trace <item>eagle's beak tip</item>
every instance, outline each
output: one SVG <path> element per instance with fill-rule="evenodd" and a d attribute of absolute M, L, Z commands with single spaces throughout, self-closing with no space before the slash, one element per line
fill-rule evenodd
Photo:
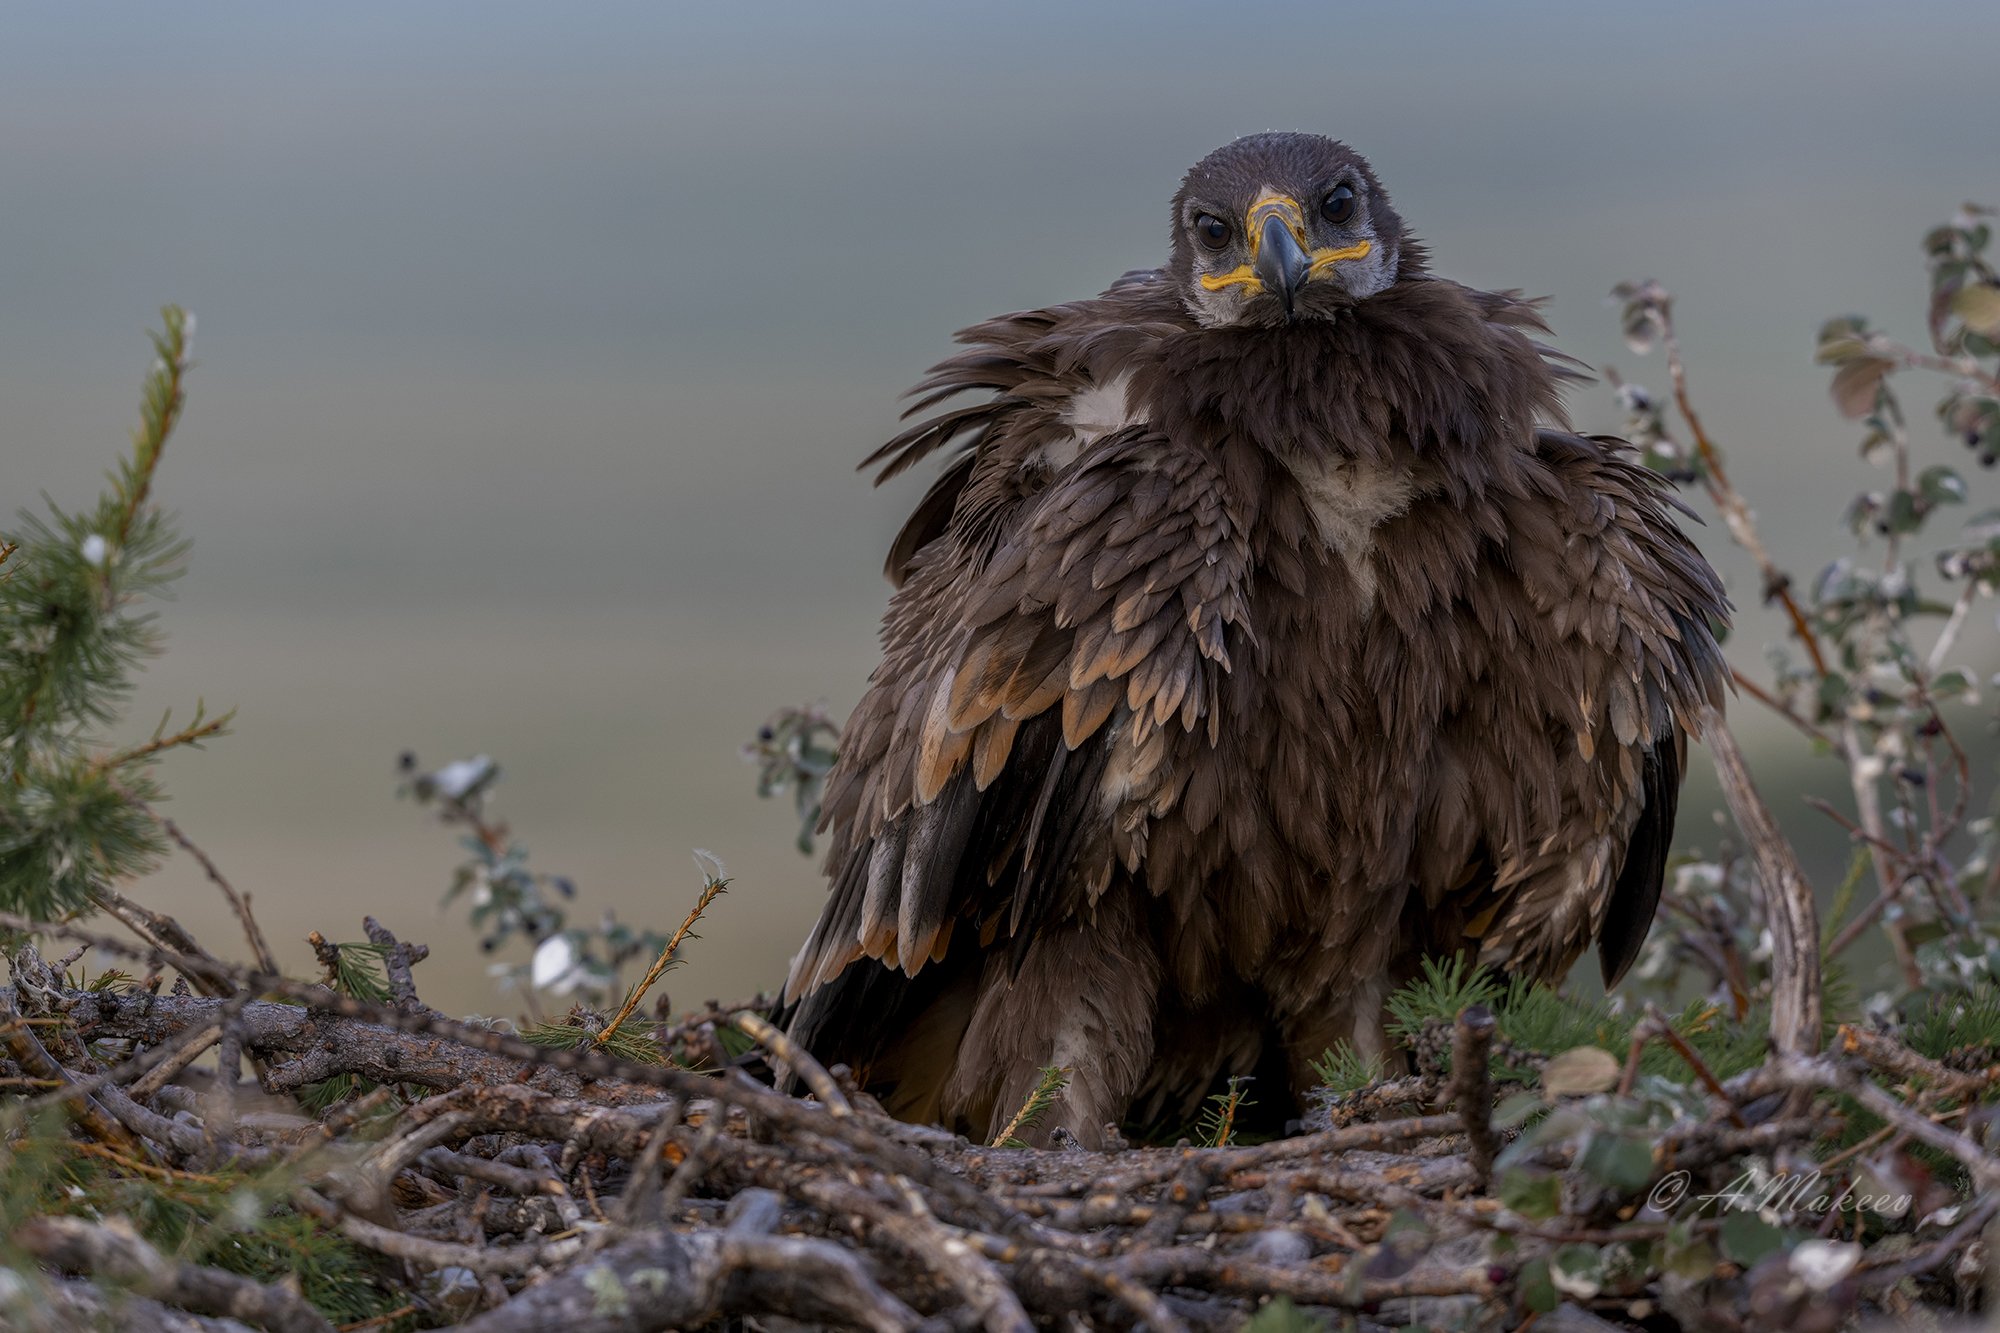
<path fill-rule="evenodd" d="M 1265 217 L 1258 241 L 1257 256 L 1253 269 L 1265 289 L 1279 295 L 1283 303 L 1287 322 L 1294 322 L 1297 293 L 1310 275 L 1311 258 L 1300 245 L 1281 216 L 1273 214 Z"/>

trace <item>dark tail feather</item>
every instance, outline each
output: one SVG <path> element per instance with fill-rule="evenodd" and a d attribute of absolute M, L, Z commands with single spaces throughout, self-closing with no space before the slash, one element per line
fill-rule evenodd
<path fill-rule="evenodd" d="M 954 939 L 944 960 L 926 966 L 914 977 L 865 957 L 851 964 L 830 982 L 802 997 L 775 1019 L 793 1041 L 826 1066 L 848 1065 L 858 1085 L 898 1118 L 936 1123 L 942 1091 L 956 1066 L 957 1050 L 971 1016 L 981 962 L 975 940 Z M 796 1075 L 786 1082 L 787 1091 L 798 1091 Z"/>
<path fill-rule="evenodd" d="M 1626 858 L 1610 900 L 1598 941 L 1602 973 L 1606 989 L 1615 986 L 1639 955 L 1652 924 L 1660 896 L 1673 835 L 1680 784 L 1680 764 L 1676 737 L 1661 737 L 1644 758 L 1642 773 L 1644 805 L 1627 848 Z"/>

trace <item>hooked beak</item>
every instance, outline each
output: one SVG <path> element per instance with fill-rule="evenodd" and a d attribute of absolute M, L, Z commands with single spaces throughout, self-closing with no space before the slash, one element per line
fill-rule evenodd
<path fill-rule="evenodd" d="M 1294 319 L 1296 294 L 1308 279 L 1312 266 L 1312 259 L 1300 245 L 1281 214 L 1274 211 L 1266 214 L 1263 220 L 1252 271 L 1265 290 L 1281 296 L 1288 323 Z"/>

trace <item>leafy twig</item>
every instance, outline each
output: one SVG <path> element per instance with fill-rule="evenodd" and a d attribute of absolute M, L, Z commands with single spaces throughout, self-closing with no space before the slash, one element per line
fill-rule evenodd
<path fill-rule="evenodd" d="M 1232 1145 L 1239 1113 L 1255 1103 L 1247 1096 L 1247 1086 L 1250 1081 L 1248 1076 L 1232 1076 L 1227 1080 L 1226 1090 L 1211 1097 L 1200 1130 L 1204 1147 L 1225 1148 Z"/>

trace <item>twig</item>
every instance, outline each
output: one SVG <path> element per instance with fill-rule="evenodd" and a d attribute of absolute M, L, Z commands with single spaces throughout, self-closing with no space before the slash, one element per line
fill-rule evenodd
<path fill-rule="evenodd" d="M 631 1174 L 618 1207 L 618 1219 L 627 1226 L 657 1222 L 663 1214 L 661 1199 L 663 1163 L 668 1143 L 683 1114 L 683 1105 L 677 1098 L 669 1102 L 667 1112 L 661 1116 L 638 1159 L 631 1164 Z"/>
<path fill-rule="evenodd" d="M 373 916 L 363 916 L 363 927 L 371 942 L 378 947 L 390 989 L 391 1002 L 401 1009 L 423 1008 L 417 997 L 412 970 L 412 965 L 428 955 L 428 947 L 403 943 Z"/>
<path fill-rule="evenodd" d="M 1747 502 L 1730 481 L 1720 451 L 1707 433 L 1689 395 L 1686 370 L 1673 320 L 1671 296 L 1655 283 L 1648 295 L 1655 310 L 1671 378 L 1676 406 L 1689 428 L 1703 466 L 1703 482 L 1734 540 L 1749 554 L 1759 569 L 1766 601 L 1776 601 L 1784 608 L 1794 631 L 1810 655 L 1816 676 L 1824 677 L 1829 669 L 1817 636 L 1791 590 L 1791 576 L 1778 568 L 1764 545 Z"/>
<path fill-rule="evenodd" d="M 1498 1022 L 1485 1005 L 1471 1005 L 1458 1013 L 1454 1026 L 1451 1091 L 1467 1136 L 1473 1172 L 1478 1188 L 1485 1189 L 1500 1145 L 1492 1125 L 1493 1091 L 1489 1057 Z"/>
<path fill-rule="evenodd" d="M 1954 1157 L 1968 1168 L 1983 1192 L 2000 1191 L 2000 1160 L 1986 1153 L 1969 1136 L 1949 1131 L 1900 1101 L 1852 1068 L 1822 1057 L 1814 1058 L 1791 1056 L 1746 1077 L 1753 1082 L 1769 1082 L 1801 1089 L 1823 1089 L 1842 1092 L 1854 1098 L 1863 1108 L 1919 1142 Z"/>
<path fill-rule="evenodd" d="M 1958 378 L 1976 381 L 1988 393 L 2000 395 L 2000 377 L 1990 372 L 1976 359 L 1968 355 L 1951 357 L 1932 355 L 1900 343 L 1878 338 L 1871 343 L 1871 355 L 1878 351 L 1910 368 L 1925 369 Z"/>
<path fill-rule="evenodd" d="M 998 1147 L 1020 1146 L 1017 1136 L 1037 1123 L 1053 1103 L 1055 1097 L 1067 1086 L 1069 1071 L 1056 1065 L 1044 1068 L 1036 1085 L 1008 1121 L 990 1140 L 991 1146 Z"/>
<path fill-rule="evenodd" d="M 170 735 L 156 736 L 147 742 L 129 750 L 112 754 L 97 760 L 93 766 L 97 771 L 111 771 L 142 761 L 170 749 L 189 746 L 198 747 L 202 741 L 223 734 L 234 718 L 234 709 L 215 718 L 197 721 L 179 732 Z"/>
<path fill-rule="evenodd" d="M 280 1285 L 265 1285 L 224 1270 L 170 1260 L 117 1219 L 100 1224 L 73 1217 L 41 1216 L 29 1218 L 12 1236 L 14 1242 L 44 1262 L 74 1271 L 89 1273 L 128 1286 L 140 1294 L 200 1313 L 247 1320 L 275 1333 L 333 1333 L 333 1326 L 296 1292 Z"/>
<path fill-rule="evenodd" d="M 852 1115 L 852 1106 L 831 1076 L 815 1058 L 760 1015 L 746 1011 L 733 1016 L 732 1021 L 735 1026 L 762 1046 L 801 1078 L 819 1101 L 836 1117 Z"/>
<path fill-rule="evenodd" d="M 727 888 L 727 880 L 710 877 L 696 903 L 665 947 L 610 1021 L 596 1035 L 592 1044 L 600 1048 L 607 1043 L 636 1008 L 644 996 L 671 965 L 679 948 L 708 907 Z"/>
<path fill-rule="evenodd" d="M 1807 719 L 1761 686 L 1740 670 L 1732 667 L 1731 678 L 1736 687 L 1772 711 L 1809 738 L 1824 745 L 1837 757 L 1845 760 L 1846 752 L 1844 744 Z"/>
<path fill-rule="evenodd" d="M 119 1065 L 76 1081 L 63 1091 L 38 1099 L 28 1105 L 31 1110 L 58 1103 L 72 1096 L 87 1095 L 104 1086 L 118 1084 L 129 1078 L 140 1077 L 127 1092 L 135 1098 L 150 1098 L 157 1089 L 219 1039 L 222 1033 L 222 1020 L 231 1012 L 230 1001 L 224 1001 L 215 1009 L 216 1021 L 204 1026 L 191 1027 L 169 1035 Z"/>
<path fill-rule="evenodd" d="M 878 1230 L 957 1293 L 989 1333 L 1030 1333 L 1032 1325 L 1018 1298 L 987 1258 L 968 1239 L 940 1225 L 924 1204 L 920 1194 L 906 1182 L 897 1182 L 904 1207 L 899 1211 L 855 1188 L 842 1188 L 829 1179 L 821 1182 L 831 1188 L 806 1190 L 831 1211 L 852 1212 Z"/>
<path fill-rule="evenodd" d="M 1841 1050 L 1857 1056 L 1882 1073 L 1900 1080 L 1919 1080 L 1949 1096 L 1960 1098 L 1975 1098 L 1992 1083 L 1992 1076 L 1959 1072 L 1909 1049 L 1882 1033 L 1854 1024 L 1841 1024 L 1837 1037 Z"/>
<path fill-rule="evenodd" d="M 1703 737 L 1713 759 L 1731 814 L 1744 836 L 1756 864 L 1773 941 L 1772 967 L 1773 987 L 1772 1036 L 1781 1052 L 1804 1055 L 1818 1051 L 1821 1037 L 1822 987 L 1816 902 L 1794 852 L 1758 792 L 1738 745 L 1720 713 L 1712 710 L 1703 722 Z"/>
<path fill-rule="evenodd" d="M 93 900 L 108 913 L 161 953 L 189 958 L 194 967 L 179 969 L 202 994 L 220 997 L 231 992 L 230 970 L 210 953 L 174 918 L 153 911 L 127 898 L 109 885 L 99 885 L 92 893 Z M 107 948 L 113 947 L 100 938 L 91 942 Z"/>
<path fill-rule="evenodd" d="M 92 1136 L 125 1152 L 138 1152 L 138 1142 L 96 1098 L 77 1086 L 77 1080 L 52 1057 L 29 1027 L 17 1022 L 0 1022 L 0 1043 L 25 1073 L 60 1085 L 60 1091 L 48 1097 L 70 1103 L 70 1115 Z M 0 1020 L 16 1015 L 14 995 L 10 990 L 0 1002 Z"/>
<path fill-rule="evenodd" d="M 238 894 L 208 855 L 188 837 L 175 821 L 149 809 L 168 836 L 185 852 L 196 860 L 208 878 L 222 893 L 242 925 L 258 966 L 263 971 L 275 973 L 280 970 L 261 930 L 252 913 L 249 894 Z"/>
<path fill-rule="evenodd" d="M 1906 1277 L 1917 1276 L 1930 1272 L 1947 1261 L 1964 1253 L 1970 1242 L 1981 1232 L 2000 1209 L 2000 1193 L 1989 1192 L 1969 1206 L 1965 1216 L 1940 1239 L 1900 1260 L 1877 1267 L 1864 1267 L 1857 1276 L 1871 1286 L 1891 1286 Z"/>
<path fill-rule="evenodd" d="M 462 1267 L 476 1274 L 518 1274 L 570 1260 L 585 1251 L 585 1241 L 574 1237 L 540 1243 L 501 1247 L 474 1246 L 414 1236 L 357 1216 L 317 1191 L 303 1185 L 293 1192 L 293 1200 L 300 1210 L 334 1227 L 351 1241 L 385 1255 L 420 1263 L 432 1268 Z"/>
<path fill-rule="evenodd" d="M 1967 578 L 1926 660 L 1924 673 L 1926 677 L 1935 677 L 1942 668 L 1964 625 L 1983 581 L 1975 575 Z"/>
<path fill-rule="evenodd" d="M 128 539 L 132 525 L 149 496 L 150 486 L 160 457 L 185 404 L 185 375 L 191 364 L 187 349 L 193 317 L 175 305 L 162 309 L 163 332 L 152 336 L 159 363 L 147 385 L 147 395 L 142 407 L 140 428 L 133 433 L 135 467 L 117 535 L 117 544 L 122 547 Z"/>
<path fill-rule="evenodd" d="M 1363 1308 L 1391 1300 L 1426 1296 L 1489 1295 L 1494 1285 L 1487 1265 L 1462 1269 L 1420 1269 L 1396 1277 L 1350 1280 L 1347 1276 L 1247 1262 L 1205 1250 L 1184 1246 L 1153 1250 L 1132 1256 L 1120 1266 L 1130 1276 L 1149 1285 L 1192 1285 L 1212 1290 L 1257 1296 L 1285 1295 L 1299 1302 L 1345 1309 Z"/>
<path fill-rule="evenodd" d="M 463 1333 L 534 1333 L 553 1328 L 604 1333 L 649 1333 L 653 1330 L 702 1326 L 720 1315 L 773 1313 L 891 1333 L 905 1333 L 922 1322 L 912 1309 L 882 1288 L 854 1254 L 822 1240 L 704 1231 L 685 1234 L 653 1228 L 621 1241 L 588 1261 L 527 1289 L 503 1306 L 462 1324 Z"/>
<path fill-rule="evenodd" d="M 86 1155 L 113 1162 L 128 1169 L 163 1180 L 179 1180 L 214 1186 L 226 1186 L 231 1183 L 227 1178 L 207 1173 L 192 1172 L 165 1167 L 136 1159 L 100 1143 L 79 1142 L 74 1145 L 75 1150 Z"/>
<path fill-rule="evenodd" d="M 1739 1128 L 1749 1128 L 1748 1124 L 1729 1096 L 1723 1085 L 1700 1055 L 1673 1026 L 1670 1020 L 1650 1001 L 1646 1010 L 1656 1033 L 1683 1061 L 1706 1090 L 1723 1104 L 1730 1123 Z M 1816 932 L 1813 936 L 1815 949 L 1817 937 Z"/>
<path fill-rule="evenodd" d="M 1194 1156 L 1213 1154 L 1218 1165 L 1230 1172 L 1251 1170 L 1299 1157 L 1316 1157 L 1360 1149 L 1383 1149 L 1420 1139 L 1436 1137 L 1460 1131 L 1463 1123 L 1457 1115 L 1427 1115 L 1354 1125 L 1233 1150 L 1193 1149 Z"/>
<path fill-rule="evenodd" d="M 1852 757 L 1848 765 L 1850 784 L 1856 807 L 1858 827 L 1871 849 L 1879 896 L 1887 903 L 1894 903 L 1902 897 L 1902 882 L 1894 864 L 1899 852 L 1888 840 L 1880 803 L 1878 780 L 1883 764 L 1878 757 L 1863 753 L 1858 725 L 1850 718 L 1842 727 L 1846 745 Z M 1888 919 L 1883 924 L 1905 984 L 1914 989 L 1922 985 L 1922 973 L 1902 922 Z"/>
<path fill-rule="evenodd" d="M 717 1145 L 722 1134 L 719 1120 L 712 1119 L 704 1127 L 660 1193 L 657 1210 L 663 1215 L 671 1213 L 706 1174 L 715 1161 Z"/>

